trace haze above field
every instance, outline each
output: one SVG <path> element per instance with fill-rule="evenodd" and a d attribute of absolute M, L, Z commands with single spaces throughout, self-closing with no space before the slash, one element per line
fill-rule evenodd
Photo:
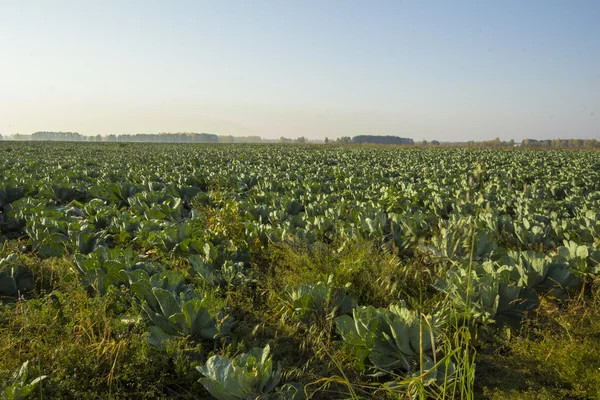
<path fill-rule="evenodd" d="M 221 135 L 257 135 L 267 138 L 303 136 L 318 139 L 367 134 L 397 135 L 418 139 L 456 141 L 504 139 L 600 138 L 600 1 L 540 1 L 489 2 L 387 1 L 367 2 L 343 1 L 204 1 L 2 2 L 0 8 L 0 134 L 29 133 L 36 131 L 75 131 L 90 135 L 147 132 L 209 132 Z"/>

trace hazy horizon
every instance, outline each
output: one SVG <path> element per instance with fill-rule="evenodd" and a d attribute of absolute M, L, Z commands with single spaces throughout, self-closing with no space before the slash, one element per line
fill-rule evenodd
<path fill-rule="evenodd" d="M 313 140 L 361 135 L 393 135 L 422 140 L 456 141 L 510 139 L 600 138 L 600 1 L 545 1 L 535 0 L 495 2 L 461 1 L 446 3 L 427 1 L 305 1 L 301 2 L 233 1 L 122 1 L 91 2 L 57 1 L 1 2 L 0 12 L 0 135 L 27 134 L 37 131 L 75 131 L 85 135 L 175 132 L 206 132 L 224 136 L 305 137 Z"/>

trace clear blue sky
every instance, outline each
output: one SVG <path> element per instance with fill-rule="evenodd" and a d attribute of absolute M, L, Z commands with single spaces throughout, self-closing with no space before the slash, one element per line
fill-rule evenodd
<path fill-rule="evenodd" d="M 370 134 L 390 134 L 430 140 L 465 140 L 543 138 L 600 138 L 600 0 L 408 1 L 324 1 L 238 1 L 54 1 L 0 0 L 0 134 L 29 133 L 39 130 L 75 131 L 85 134 L 194 131 L 222 134 L 321 138 Z"/>

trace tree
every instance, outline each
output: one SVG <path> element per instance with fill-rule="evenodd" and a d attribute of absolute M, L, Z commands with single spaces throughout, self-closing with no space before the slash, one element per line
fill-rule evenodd
<path fill-rule="evenodd" d="M 227 136 L 220 136 L 218 137 L 218 141 L 221 143 L 234 143 L 235 141 L 233 136 L 231 135 Z"/>
<path fill-rule="evenodd" d="M 329 144 L 329 140 L 328 137 L 325 137 L 324 143 L 327 144 Z"/>
<path fill-rule="evenodd" d="M 359 135 L 352 138 L 352 143 L 357 144 L 369 143 L 372 144 L 380 144 L 403 145 L 410 145 L 414 144 L 413 139 L 409 138 L 404 138 L 396 136 L 386 135 L 387 136 L 373 135 Z"/>

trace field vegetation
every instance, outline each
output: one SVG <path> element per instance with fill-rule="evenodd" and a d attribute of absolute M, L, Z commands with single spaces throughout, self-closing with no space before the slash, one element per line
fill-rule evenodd
<path fill-rule="evenodd" d="M 0 142 L 0 399 L 94 399 L 347 399 L 427 399 L 599 399 L 600 395 L 600 152 L 579 150 L 488 149 L 352 146 Z"/>

